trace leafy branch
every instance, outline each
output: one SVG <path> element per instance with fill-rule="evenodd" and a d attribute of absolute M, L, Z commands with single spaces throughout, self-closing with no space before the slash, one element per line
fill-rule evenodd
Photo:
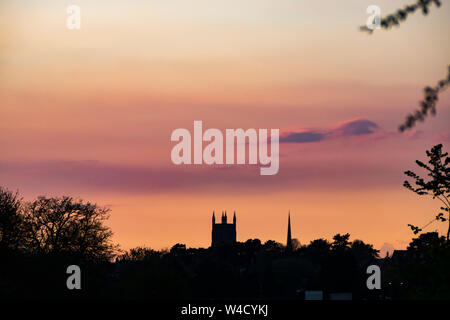
<path fill-rule="evenodd" d="M 418 121 L 422 122 L 430 111 L 431 115 L 436 115 L 436 104 L 438 100 L 438 94 L 446 89 L 446 88 L 450 83 L 450 67 L 449 65 L 447 78 L 440 80 L 435 87 L 430 87 L 428 86 L 424 88 L 424 98 L 419 104 L 419 108 L 415 112 L 408 115 L 405 120 L 404 123 L 399 126 L 399 131 L 403 132 L 404 131 L 413 127 Z"/>
<path fill-rule="evenodd" d="M 405 120 L 399 127 L 400 132 L 413 128 L 417 122 L 422 122 L 429 114 L 434 115 L 436 114 L 436 105 L 439 93 L 445 90 L 450 83 L 450 65 L 448 68 L 448 73 L 447 77 L 439 81 L 435 87 L 428 86 L 424 88 L 424 99 L 419 104 L 419 108 L 414 112 L 407 115 Z M 441 6 L 441 0 L 419 0 L 414 4 L 405 6 L 403 9 L 399 9 L 394 13 L 390 14 L 385 17 L 380 19 L 380 27 L 387 30 L 394 26 L 398 26 L 407 19 L 408 16 L 419 10 L 426 16 L 429 12 L 430 8 L 434 3 L 437 7 Z M 372 34 L 375 30 L 365 25 L 360 27 L 360 30 Z"/>
<path fill-rule="evenodd" d="M 420 9 L 425 16 L 429 13 L 429 7 L 434 3 L 437 7 L 441 7 L 441 0 L 419 0 L 414 4 L 405 6 L 403 9 L 399 9 L 395 13 L 387 15 L 386 17 L 382 18 L 380 22 L 380 26 L 384 29 L 389 29 L 394 26 L 399 26 L 399 24 L 407 19 L 408 15 L 410 15 L 416 11 Z M 360 31 L 364 31 L 370 34 L 375 30 L 369 28 L 365 25 L 360 27 Z"/>
<path fill-rule="evenodd" d="M 415 234 L 419 233 L 427 226 L 435 221 L 439 221 L 444 222 L 449 221 L 449 226 L 447 234 L 447 241 L 450 241 L 450 189 L 450 157 L 448 157 L 448 152 L 442 152 L 442 144 L 438 144 L 429 151 L 427 150 L 426 152 L 428 159 L 428 164 L 416 159 L 416 164 L 427 172 L 428 180 L 426 180 L 410 170 L 404 172 L 407 177 L 414 179 L 414 187 L 408 180 L 404 181 L 403 186 L 421 196 L 424 195 L 428 195 L 435 199 L 439 200 L 445 205 L 439 208 L 444 212 L 439 212 L 433 220 L 423 227 L 419 227 L 409 224 L 408 225 Z M 449 218 L 445 218 L 446 214 Z"/>

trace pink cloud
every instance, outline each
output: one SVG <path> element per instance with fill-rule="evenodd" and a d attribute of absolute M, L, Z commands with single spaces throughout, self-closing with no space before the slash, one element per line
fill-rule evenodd
<path fill-rule="evenodd" d="M 318 142 L 326 140 L 345 137 L 373 135 L 374 134 L 384 132 L 376 123 L 364 118 L 355 119 L 349 120 L 339 124 L 332 128 L 316 129 L 306 129 L 295 131 L 286 132 L 281 135 L 280 140 L 281 143 L 299 143 Z"/>
<path fill-rule="evenodd" d="M 450 132 L 440 132 L 442 133 L 438 133 L 433 136 L 432 139 L 434 141 L 437 143 L 441 143 L 450 142 Z"/>
<path fill-rule="evenodd" d="M 0 180 L 3 186 L 33 195 L 61 193 L 76 195 L 80 192 L 88 192 L 138 194 L 175 193 L 179 192 L 186 193 L 197 192 L 212 193 L 240 193 L 244 190 L 248 193 L 268 192 L 284 190 L 301 189 L 310 190 L 370 188 L 389 185 L 401 185 L 401 171 L 394 167 L 387 168 L 378 162 L 366 163 L 351 159 L 331 159 L 304 159 L 300 162 L 282 163 L 278 174 L 273 176 L 259 176 L 259 166 L 244 165 L 238 166 L 180 166 L 150 167 L 115 164 L 93 161 L 53 161 L 10 163 L 6 162 L 0 162 Z"/>

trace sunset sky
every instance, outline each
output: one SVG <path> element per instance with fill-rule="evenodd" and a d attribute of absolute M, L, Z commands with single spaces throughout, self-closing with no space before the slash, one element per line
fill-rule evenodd
<path fill-rule="evenodd" d="M 290 209 L 293 236 L 303 244 L 318 238 L 330 238 L 337 233 L 345 233 L 380 247 L 404 248 L 413 236 L 406 224 L 424 225 L 432 219 L 440 206 L 438 202 L 420 197 L 402 187 L 405 170 L 416 169 L 414 159 L 425 159 L 425 150 L 442 142 L 446 151 L 450 151 L 450 90 L 441 93 L 436 115 L 402 135 L 396 130 L 407 114 L 415 110 L 423 96 L 422 89 L 445 77 L 450 60 L 450 3 L 444 0 L 441 8 L 433 7 L 428 17 L 417 12 L 398 28 L 369 35 L 357 29 L 367 21 L 366 8 L 372 4 L 380 5 L 382 16 L 414 1 L 370 0 L 280 0 L 186 0 L 54 1 L 7 0 L 0 3 L 0 186 L 19 191 L 26 201 L 41 195 L 53 196 L 68 195 L 93 201 L 112 210 L 108 224 L 114 232 L 114 239 L 124 250 L 138 245 L 161 249 L 179 242 L 191 247 L 207 247 L 211 242 L 211 211 L 236 211 L 238 241 L 254 238 L 286 242 L 287 214 Z M 192 132 L 194 120 L 202 120 L 204 128 L 268 128 L 279 128 L 284 139 L 280 144 L 280 170 L 276 176 L 260 176 L 258 166 L 176 166 L 171 163 L 171 131 L 184 127 Z M 81 30 L 68 30 L 66 9 L 71 3 L 81 7 Z M 435 223 L 426 230 L 447 231 L 444 224 Z"/>

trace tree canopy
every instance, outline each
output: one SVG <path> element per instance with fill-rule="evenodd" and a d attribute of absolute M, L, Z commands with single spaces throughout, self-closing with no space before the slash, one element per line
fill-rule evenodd
<path fill-rule="evenodd" d="M 426 154 L 428 158 L 428 163 L 425 163 L 419 160 L 416 160 L 416 164 L 421 168 L 425 170 L 427 178 L 423 178 L 414 172 L 409 170 L 404 172 L 405 175 L 413 179 L 413 185 L 407 180 L 404 181 L 403 186 L 421 196 L 426 195 L 430 196 L 434 199 L 438 199 L 443 205 L 434 219 L 429 224 L 435 221 L 439 221 L 443 222 L 448 221 L 449 225 L 447 233 L 447 241 L 449 241 L 450 233 L 450 199 L 449 201 L 450 193 L 450 157 L 448 157 L 448 152 L 442 152 L 443 144 L 438 144 L 431 148 Z M 414 233 L 416 234 L 422 231 L 428 224 L 422 228 L 409 224 Z"/>

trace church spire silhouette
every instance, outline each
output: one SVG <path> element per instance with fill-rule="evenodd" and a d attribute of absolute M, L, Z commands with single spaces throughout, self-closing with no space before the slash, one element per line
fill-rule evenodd
<path fill-rule="evenodd" d="M 287 237 L 286 250 L 288 251 L 292 251 L 292 245 L 291 230 L 290 215 L 290 211 L 289 209 L 288 220 L 288 226 Z"/>

